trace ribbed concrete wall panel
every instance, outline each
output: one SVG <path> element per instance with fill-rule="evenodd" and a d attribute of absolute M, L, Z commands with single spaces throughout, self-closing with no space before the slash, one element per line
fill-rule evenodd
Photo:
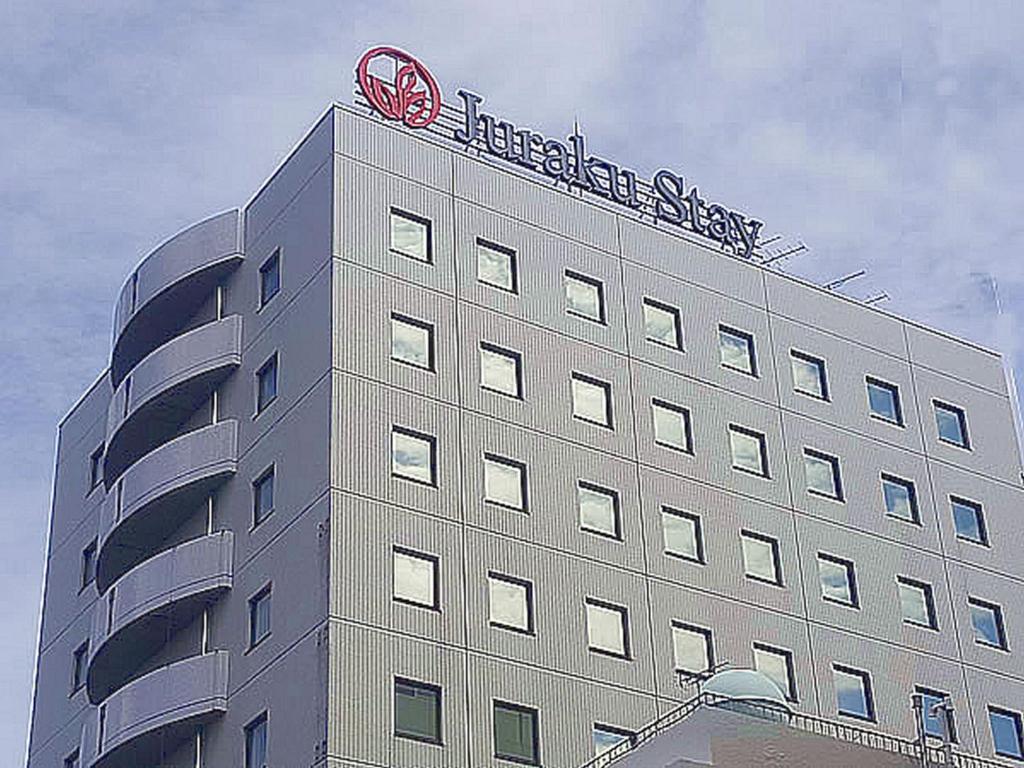
<path fill-rule="evenodd" d="M 953 604 L 956 616 L 956 626 L 965 664 L 1003 673 L 1024 682 L 1024 669 L 1017 656 L 1024 645 L 1024 602 L 1021 598 L 1024 592 L 1019 581 L 1011 580 L 997 574 L 950 562 L 949 569 L 949 578 Z M 968 602 L 972 598 L 1001 608 L 1006 650 L 976 641 Z"/>
<path fill-rule="evenodd" d="M 971 709 L 955 701 L 958 735 L 963 733 L 973 726 L 973 732 L 961 737 L 966 746 L 970 746 L 973 737 L 975 741 L 975 747 L 981 755 L 994 755 L 993 737 L 989 717 L 989 707 L 993 706 L 1000 709 L 1018 713 L 1024 708 L 1024 682 L 1018 679 L 1010 679 L 992 672 L 967 667 L 964 673 L 967 680 L 967 688 L 970 698 Z M 1004 758 L 1005 763 L 1009 765 L 1016 764 L 1013 760 Z"/>
<path fill-rule="evenodd" d="M 1001 358 L 995 353 L 941 333 L 912 324 L 907 323 L 906 328 L 910 357 L 914 364 L 982 387 L 1000 395 L 1007 394 L 1007 383 Z"/>

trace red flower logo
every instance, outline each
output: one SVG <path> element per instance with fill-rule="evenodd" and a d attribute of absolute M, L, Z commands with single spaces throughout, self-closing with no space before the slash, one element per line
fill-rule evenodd
<path fill-rule="evenodd" d="M 433 122 L 439 114 L 441 103 L 440 91 L 435 80 L 428 70 L 412 56 L 396 48 L 382 46 L 369 49 L 361 58 L 357 66 L 358 81 L 363 94 L 372 107 L 389 120 L 400 120 L 410 128 L 422 128 Z M 369 72 L 370 63 L 380 57 L 388 58 L 395 67 L 394 83 L 387 82 Z"/>

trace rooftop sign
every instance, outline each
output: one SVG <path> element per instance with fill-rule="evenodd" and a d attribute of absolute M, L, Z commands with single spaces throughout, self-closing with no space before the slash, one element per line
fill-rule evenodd
<path fill-rule="evenodd" d="M 458 143 L 474 147 L 504 161 L 541 173 L 558 183 L 596 195 L 718 242 L 723 248 L 743 258 L 751 258 L 763 223 L 722 205 L 704 200 L 696 186 L 687 187 L 682 175 L 668 169 L 659 169 L 649 181 L 639 178 L 635 172 L 587 151 L 586 138 L 576 130 L 564 140 L 550 138 L 500 119 L 482 110 L 483 97 L 461 88 L 457 92 L 462 108 L 444 106 L 436 80 L 416 58 L 395 48 L 382 46 L 369 49 L 358 62 L 356 74 L 359 87 L 368 104 L 387 120 L 399 121 L 411 129 L 431 129 Z M 442 107 L 461 116 L 455 125 L 445 118 Z M 371 73 L 371 67 L 380 72 L 394 70 L 384 77 Z"/>

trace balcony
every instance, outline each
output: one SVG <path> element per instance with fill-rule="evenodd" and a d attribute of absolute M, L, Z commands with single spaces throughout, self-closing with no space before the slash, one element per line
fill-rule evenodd
<path fill-rule="evenodd" d="M 185 521 L 210 494 L 237 471 L 237 421 L 226 420 L 190 432 L 162 445 L 139 460 L 124 473 L 113 490 L 106 496 L 100 519 L 100 537 L 97 561 L 97 587 L 102 594 L 125 573 L 157 552 L 161 542 Z"/>
<path fill-rule="evenodd" d="M 87 675 L 87 690 L 92 703 L 99 703 L 122 685 L 140 664 L 157 652 L 172 629 L 188 624 L 203 608 L 232 586 L 233 534 L 228 531 L 220 531 L 191 540 L 150 558 L 126 573 L 111 587 L 113 599 L 100 599 L 96 604 L 90 645 L 91 651 Z"/>
<path fill-rule="evenodd" d="M 227 651 L 218 651 L 189 658 L 158 669 L 132 682 L 112 695 L 102 706 L 90 712 L 83 729 L 81 747 L 82 765 L 91 768 L 137 768 L 141 766 L 162 764 L 161 756 L 193 734 L 196 726 L 220 716 L 227 708 L 229 658 Z"/>
<path fill-rule="evenodd" d="M 242 363 L 242 324 L 240 316 L 235 315 L 208 323 L 173 339 L 152 352 L 133 369 L 114 393 L 108 412 L 107 447 L 104 468 L 105 481 L 109 488 L 125 469 L 137 460 L 174 436 L 184 421 L 209 399 L 215 388 Z"/>
<path fill-rule="evenodd" d="M 116 388 L 131 369 L 150 352 L 168 341 L 186 318 L 192 316 L 209 297 L 219 282 L 244 260 L 238 242 L 239 211 L 231 210 L 191 226 L 168 240 L 148 255 L 122 288 L 115 310 L 111 373 L 113 383 Z"/>

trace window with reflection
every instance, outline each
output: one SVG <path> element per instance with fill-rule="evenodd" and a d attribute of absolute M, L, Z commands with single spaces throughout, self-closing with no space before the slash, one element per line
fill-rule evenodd
<path fill-rule="evenodd" d="M 655 441 L 658 445 L 687 453 L 692 453 L 692 437 L 690 421 L 690 412 L 686 409 L 657 399 L 652 401 L 652 411 Z"/>
<path fill-rule="evenodd" d="M 619 500 L 617 492 L 581 481 L 577 484 L 577 495 L 580 526 L 583 530 L 616 539 L 621 539 L 619 507 Z"/>
<path fill-rule="evenodd" d="M 572 397 L 573 417 L 608 428 L 612 427 L 611 395 L 611 384 L 574 372 L 571 377 L 572 387 Z"/>
<path fill-rule="evenodd" d="M 828 400 L 829 398 L 824 360 L 793 349 L 790 354 L 791 360 L 791 369 L 795 391 L 820 400 Z"/>
<path fill-rule="evenodd" d="M 532 584 L 528 581 L 493 572 L 488 575 L 489 605 L 489 618 L 491 626 L 514 630 L 523 633 L 534 634 Z"/>
<path fill-rule="evenodd" d="M 605 323 L 605 313 L 603 285 L 600 281 L 571 271 L 566 271 L 564 281 L 566 296 L 567 313 L 601 323 Z"/>
<path fill-rule="evenodd" d="M 628 631 L 628 617 L 626 608 L 587 597 L 586 607 L 588 646 L 591 651 L 627 658 L 630 654 Z"/>
<path fill-rule="evenodd" d="M 393 550 L 393 597 L 396 601 L 437 610 L 439 606 L 438 569 L 438 560 L 434 556 L 402 548 L 396 547 Z"/>
<path fill-rule="evenodd" d="M 429 219 L 393 207 L 390 212 L 390 250 L 401 255 L 426 263 L 432 263 L 431 223 Z"/>
<path fill-rule="evenodd" d="M 776 585 L 782 585 L 782 579 L 778 541 L 771 537 L 750 531 L 744 530 L 741 534 L 741 544 L 745 573 L 748 578 Z"/>
<path fill-rule="evenodd" d="M 820 586 L 823 599 L 852 607 L 858 607 L 859 603 L 856 586 L 854 564 L 850 561 L 820 552 L 817 557 Z"/>
<path fill-rule="evenodd" d="M 704 563 L 704 550 L 700 516 L 667 507 L 662 507 L 661 511 L 664 551 L 668 554 L 698 563 Z"/>
<path fill-rule="evenodd" d="M 435 440 L 431 436 L 394 426 L 392 430 L 392 475 L 428 485 L 435 485 L 435 469 L 434 460 Z"/>
<path fill-rule="evenodd" d="M 398 314 L 392 313 L 391 318 L 391 359 L 403 363 L 428 370 L 433 370 L 434 366 L 433 331 L 433 326 L 428 323 Z"/>
<path fill-rule="evenodd" d="M 936 615 L 932 588 L 930 584 L 898 575 L 897 580 L 902 620 L 907 623 L 932 629 L 937 629 Z"/>
<path fill-rule="evenodd" d="M 714 659 L 711 630 L 709 629 L 679 622 L 672 622 L 672 638 L 675 670 L 693 674 L 709 671 L 714 665 Z"/>
<path fill-rule="evenodd" d="M 526 511 L 527 500 L 526 487 L 526 470 L 525 465 L 510 459 L 491 454 L 484 454 L 484 479 L 485 501 L 520 511 Z"/>
<path fill-rule="evenodd" d="M 970 447 L 968 437 L 966 415 L 963 409 L 956 406 L 935 401 L 934 406 L 936 424 L 940 441 L 966 449 Z"/>
<path fill-rule="evenodd" d="M 720 361 L 722 366 L 752 376 L 757 376 L 757 370 L 753 336 L 749 333 L 725 326 L 720 324 L 719 329 Z"/>
<path fill-rule="evenodd" d="M 681 320 L 678 309 L 645 297 L 643 301 L 643 311 L 645 327 L 645 337 L 647 341 L 673 349 L 679 350 L 683 349 Z"/>
<path fill-rule="evenodd" d="M 480 384 L 482 388 L 515 398 L 522 398 L 522 384 L 521 357 L 518 353 L 486 343 L 480 343 L 480 359 L 481 373 Z"/>
<path fill-rule="evenodd" d="M 875 716 L 870 677 L 867 672 L 848 667 L 833 664 L 833 676 L 837 699 L 837 714 L 864 720 L 875 721 Z"/>
<path fill-rule="evenodd" d="M 918 525 L 920 521 L 915 487 L 913 482 L 889 474 L 881 473 L 881 482 L 885 507 L 887 515 Z"/>
<path fill-rule="evenodd" d="M 476 242 L 477 258 L 477 273 L 478 281 L 486 285 L 514 294 L 518 293 L 517 259 L 515 250 L 477 238 Z"/>
<path fill-rule="evenodd" d="M 728 425 L 733 469 L 768 478 L 768 463 L 765 436 L 761 433 L 736 425 Z"/>
<path fill-rule="evenodd" d="M 866 381 L 869 409 L 869 413 L 873 417 L 899 426 L 903 426 L 903 419 L 898 386 L 871 377 L 867 377 Z"/>

